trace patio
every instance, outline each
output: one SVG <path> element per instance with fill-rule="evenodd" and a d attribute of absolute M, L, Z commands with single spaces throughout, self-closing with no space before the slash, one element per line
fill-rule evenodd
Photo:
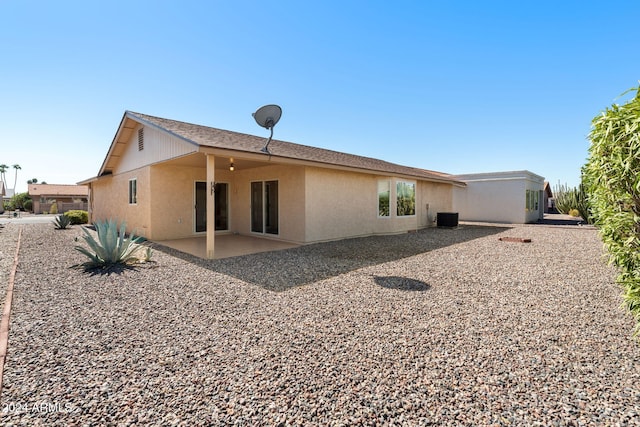
<path fill-rule="evenodd" d="M 215 255 L 214 259 L 220 259 L 262 252 L 272 251 L 293 248 L 300 245 L 257 237 L 232 234 L 224 234 L 215 236 Z M 206 259 L 206 235 L 193 237 L 159 241 L 155 241 L 155 243 L 183 252 L 193 255 L 200 258 Z"/>

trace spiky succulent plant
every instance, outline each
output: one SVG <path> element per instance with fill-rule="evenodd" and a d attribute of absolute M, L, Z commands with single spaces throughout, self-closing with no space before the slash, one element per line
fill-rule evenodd
<path fill-rule="evenodd" d="M 56 217 L 53 222 L 56 229 L 66 229 L 70 227 L 71 225 L 71 219 L 67 216 L 63 214 L 57 216 Z"/>
<path fill-rule="evenodd" d="M 139 260 L 134 254 L 139 248 L 137 244 L 143 239 L 132 234 L 126 237 L 126 222 L 119 223 L 114 219 L 103 221 L 96 221 L 94 224 L 97 234 L 97 241 L 92 234 L 83 226 L 83 230 L 85 234 L 83 238 L 88 245 L 90 250 L 82 246 L 75 246 L 75 249 L 87 256 L 90 260 L 81 265 L 87 268 L 106 268 L 115 265 L 122 264 L 120 265 L 129 264 Z"/>

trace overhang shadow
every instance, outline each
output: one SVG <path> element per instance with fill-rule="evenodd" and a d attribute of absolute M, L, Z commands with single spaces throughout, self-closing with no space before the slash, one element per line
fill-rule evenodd
<path fill-rule="evenodd" d="M 285 291 L 292 288 L 326 279 L 366 267 L 394 261 L 460 243 L 501 233 L 511 228 L 499 226 L 481 226 L 469 225 L 451 229 L 430 228 L 411 233 L 355 238 L 306 245 L 294 248 L 253 254 L 221 259 L 207 260 L 170 248 L 157 244 L 152 244 L 156 249 L 200 266 L 276 292 Z"/>

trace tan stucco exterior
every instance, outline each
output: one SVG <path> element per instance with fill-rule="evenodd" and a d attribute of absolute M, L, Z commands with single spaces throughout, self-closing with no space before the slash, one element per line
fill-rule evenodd
<path fill-rule="evenodd" d="M 150 165 L 117 175 L 110 175 L 102 177 L 91 183 L 90 202 L 90 209 L 91 221 L 113 219 L 126 222 L 128 231 L 147 238 L 152 238 L 153 234 L 151 223 L 151 204 Z M 129 205 L 129 182 L 132 178 L 136 180 L 137 190 L 137 203 Z"/>
<path fill-rule="evenodd" d="M 87 181 L 90 187 L 90 213 L 92 221 L 113 218 L 126 221 L 128 231 L 152 240 L 167 240 L 203 235 L 207 235 L 207 254 L 212 257 L 216 234 L 229 233 L 258 236 L 301 244 L 380 234 L 401 233 L 431 226 L 437 211 L 452 210 L 453 182 L 434 182 L 413 177 L 387 174 L 350 167 L 321 164 L 289 158 L 279 158 L 268 155 L 199 147 L 177 136 L 136 121 L 125 115 L 101 170 L 103 176 Z M 256 233 L 251 231 L 251 183 L 277 181 L 278 234 Z M 216 230 L 208 226 L 206 232 L 196 232 L 196 182 L 203 182 L 206 189 L 206 224 L 215 224 L 213 183 L 226 183 L 228 187 L 228 230 Z M 400 181 L 415 184 L 415 215 L 397 216 L 395 210 L 395 185 Z M 381 180 L 389 181 L 391 189 L 390 216 L 379 217 L 378 184 Z M 137 203 L 129 203 L 129 181 L 136 179 Z M 229 166 L 235 162 L 234 171 Z"/>
<path fill-rule="evenodd" d="M 405 232 L 431 226 L 436 211 L 451 211 L 452 185 L 370 174 L 331 170 L 313 167 L 285 165 L 266 165 L 261 167 L 232 171 L 216 168 L 216 182 L 229 184 L 229 226 L 226 232 L 248 235 L 261 234 L 251 232 L 251 183 L 255 181 L 279 181 L 279 231 L 277 235 L 266 234 L 265 237 L 303 244 L 352 237 Z M 198 235 L 195 231 L 195 182 L 207 180 L 206 156 L 202 155 L 202 167 L 176 165 L 169 162 L 141 168 L 117 175 L 102 177 L 92 183 L 92 220 L 117 218 L 127 221 L 127 229 L 152 240 L 166 240 Z M 377 185 L 380 180 L 390 180 L 392 189 L 398 181 L 414 182 L 416 186 L 416 215 L 401 217 L 395 215 L 394 209 L 389 217 L 378 217 Z M 128 204 L 128 187 L 130 179 L 137 179 L 137 204 Z"/>

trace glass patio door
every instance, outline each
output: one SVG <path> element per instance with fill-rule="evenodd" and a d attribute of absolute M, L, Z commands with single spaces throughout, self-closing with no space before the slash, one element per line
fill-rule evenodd
<path fill-rule="evenodd" d="M 279 234 L 278 201 L 278 181 L 260 181 L 251 183 L 251 231 L 259 233 Z"/>
<path fill-rule="evenodd" d="M 215 191 L 214 195 L 215 199 L 215 230 L 228 230 L 228 183 L 216 183 L 214 187 Z M 206 199 L 207 200 L 207 182 L 195 182 L 195 232 L 206 232 L 207 228 Z"/>

